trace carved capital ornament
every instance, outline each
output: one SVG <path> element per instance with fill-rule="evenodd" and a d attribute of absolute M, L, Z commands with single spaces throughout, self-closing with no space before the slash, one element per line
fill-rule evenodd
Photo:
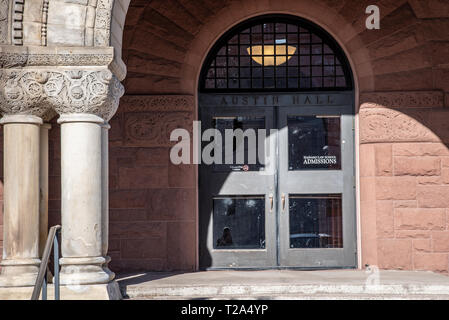
<path fill-rule="evenodd" d="M 107 68 L 77 68 L 31 69 L 26 68 L 22 69 L 2 69 L 0 79 L 1 84 L 0 93 L 0 107 L 3 114 L 28 114 L 42 117 L 52 109 L 61 114 L 84 113 L 97 115 L 107 121 L 114 115 L 118 107 L 120 97 L 124 94 L 124 88 L 117 77 Z"/>

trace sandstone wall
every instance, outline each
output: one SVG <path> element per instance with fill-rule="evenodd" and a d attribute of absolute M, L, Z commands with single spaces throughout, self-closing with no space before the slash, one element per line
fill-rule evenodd
<path fill-rule="evenodd" d="M 362 254 L 362 264 L 371 264 L 394 269 L 449 271 L 449 155 L 448 151 L 449 137 L 449 6 L 445 0 L 244 0 L 132 0 L 127 15 L 123 39 L 123 59 L 129 70 L 125 80 L 126 94 L 116 115 L 111 121 L 110 184 L 110 252 L 113 271 L 192 269 L 195 263 L 196 235 L 196 180 L 194 167 L 173 167 L 168 161 L 167 127 L 183 126 L 197 117 L 194 101 L 200 66 L 211 46 L 230 27 L 252 16 L 269 12 L 288 13 L 311 19 L 332 33 L 345 50 L 352 64 L 360 96 L 358 161 L 360 165 L 360 214 Z M 50 226 L 60 214 L 59 128 L 56 123 L 50 133 Z M 382 18 L 380 31 L 365 30 L 365 8 L 372 3 L 380 6 Z M 169 97 L 155 99 L 154 95 L 188 95 L 189 105 L 181 107 L 174 101 L 165 103 Z"/>

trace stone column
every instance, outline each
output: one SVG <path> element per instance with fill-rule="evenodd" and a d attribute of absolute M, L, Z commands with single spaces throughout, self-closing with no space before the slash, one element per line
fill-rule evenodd
<path fill-rule="evenodd" d="M 102 125 L 105 121 L 98 116 L 91 114 L 62 114 L 58 121 L 61 125 L 61 151 L 62 201 L 61 205 L 62 217 L 62 257 L 60 261 L 62 267 L 61 272 L 61 284 L 68 285 L 101 284 L 110 282 L 110 275 L 101 267 L 107 262 L 103 254 L 102 223 L 103 215 L 102 196 L 103 189 L 102 180 Z"/>
<path fill-rule="evenodd" d="M 40 117 L 22 117 L 20 121 L 5 121 L 5 250 L 2 274 L 9 275 L 0 284 L 7 285 L 33 285 L 39 263 L 39 188 L 45 189 L 45 179 L 39 183 L 39 124 L 42 124 L 41 116 L 53 111 L 61 115 L 58 122 L 61 126 L 61 187 L 62 243 L 61 274 L 61 298 L 92 299 L 118 299 L 120 295 L 118 284 L 113 280 L 114 274 L 107 269 L 107 217 L 107 167 L 102 156 L 107 145 L 103 140 L 103 126 L 115 113 L 124 90 L 120 82 L 126 72 L 119 70 L 120 79 L 108 68 L 113 58 L 112 54 L 100 55 L 96 50 L 85 58 L 91 62 L 88 66 L 72 66 L 65 53 L 47 62 L 56 64 L 38 68 L 33 65 L 22 68 L 3 69 L 0 90 L 0 111 L 4 114 L 32 114 Z M 45 197 L 43 195 L 41 207 L 43 220 L 47 219 Z M 0 299 L 13 297 L 11 291 L 0 290 Z M 24 296 L 29 300 L 29 291 L 19 290 Z M 58 65 L 67 61 L 68 65 Z M 20 122 L 19 128 L 14 124 Z M 34 121 L 31 125 L 29 119 Z"/>
<path fill-rule="evenodd" d="M 39 158 L 40 162 L 39 185 L 40 198 L 39 207 L 39 256 L 41 259 L 45 247 L 46 241 L 48 234 L 48 197 L 49 193 L 48 189 L 49 173 L 49 154 L 48 133 L 51 128 L 51 124 L 45 123 L 40 127 L 40 153 Z"/>
<path fill-rule="evenodd" d="M 111 260 L 111 258 L 107 255 L 108 251 L 109 229 L 109 151 L 109 137 L 108 132 L 111 126 L 106 122 L 101 126 L 102 130 L 102 149 L 101 153 L 102 157 L 102 254 L 106 260 L 104 267 L 105 272 L 107 272 L 110 276 L 110 280 L 114 279 L 115 275 L 108 267 L 108 265 Z"/>
<path fill-rule="evenodd" d="M 39 255 L 39 152 L 40 125 L 43 123 L 41 118 L 33 115 L 5 115 L 1 120 L 4 132 L 4 212 L 3 259 L 1 263 L 2 268 L 0 279 L 0 286 L 6 287 L 34 286 L 40 262 Z"/>

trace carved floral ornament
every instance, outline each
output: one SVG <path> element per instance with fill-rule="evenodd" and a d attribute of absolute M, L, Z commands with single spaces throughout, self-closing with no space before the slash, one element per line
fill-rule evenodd
<path fill-rule="evenodd" d="M 444 93 L 441 91 L 402 91 L 400 92 L 378 92 L 362 93 L 360 97 L 361 104 L 361 108 L 377 107 L 400 108 L 426 108 L 444 107 Z"/>
<path fill-rule="evenodd" d="M 49 109 L 54 109 L 58 114 L 77 113 L 86 113 L 98 115 L 107 121 L 114 115 L 118 107 L 120 97 L 124 94 L 124 87 L 108 68 L 89 70 L 70 69 L 66 70 L 12 69 L 5 69 L 1 71 L 0 108 L 4 114 L 29 114 L 39 116 L 46 114 Z"/>

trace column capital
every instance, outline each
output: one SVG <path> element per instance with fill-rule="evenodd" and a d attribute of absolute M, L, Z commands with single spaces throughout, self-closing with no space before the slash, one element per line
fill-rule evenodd
<path fill-rule="evenodd" d="M 118 107 L 120 97 L 124 94 L 124 88 L 120 81 L 107 66 L 89 67 L 78 67 L 59 67 L 3 69 L 0 80 L 0 109 L 5 114 L 29 114 L 43 117 L 52 109 L 61 114 L 78 114 L 82 113 L 95 115 L 107 121 L 114 115 Z"/>

